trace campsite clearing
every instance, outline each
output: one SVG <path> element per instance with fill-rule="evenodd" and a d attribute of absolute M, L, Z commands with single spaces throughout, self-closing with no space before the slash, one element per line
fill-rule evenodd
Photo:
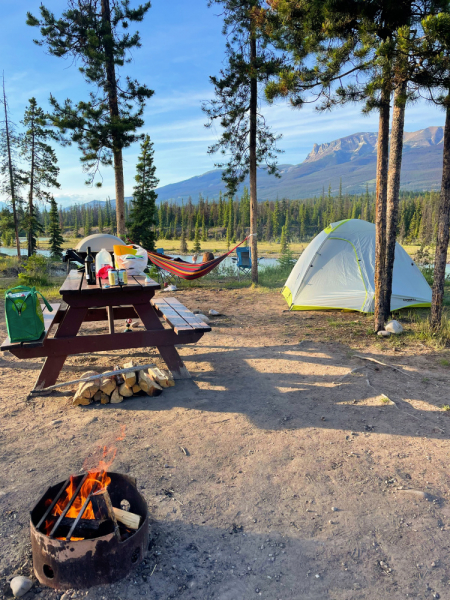
<path fill-rule="evenodd" d="M 71 394 L 65 387 L 51 396 L 26 398 L 40 369 L 41 359 L 19 360 L 7 353 L 1 356 L 0 395 L 2 485 L 0 489 L 0 598 L 4 597 L 13 574 L 30 575 L 29 510 L 43 489 L 96 458 L 96 447 L 116 443 L 117 455 L 113 470 L 136 476 L 152 515 L 149 556 L 130 577 L 114 585 L 68 594 L 63 598 L 116 599 L 246 600 L 261 597 L 270 600 L 359 600 L 450 597 L 450 551 L 447 541 L 450 524 L 448 460 L 450 445 L 450 417 L 440 406 L 448 403 L 449 351 L 433 351 L 411 335 L 382 341 L 369 332 L 372 320 L 358 313 L 288 312 L 281 294 L 248 289 L 230 290 L 186 289 L 176 295 L 190 310 L 219 310 L 211 331 L 194 346 L 180 347 L 180 353 L 193 376 L 153 398 L 135 397 L 120 405 L 72 407 Z M 120 350 L 67 358 L 61 379 L 74 379 L 89 368 L 102 371 L 120 362 Z M 131 359 L 163 366 L 156 350 L 138 349 L 126 353 Z M 356 358 L 357 353 L 393 365 L 406 373 Z M 101 332 L 102 323 L 84 323 L 80 334 Z M 62 595 L 45 588 L 36 596 L 44 600 L 55 600 Z M 126 428 L 125 439 L 114 443 L 123 424 Z M 3 319 L 0 334 L 7 335 Z"/>

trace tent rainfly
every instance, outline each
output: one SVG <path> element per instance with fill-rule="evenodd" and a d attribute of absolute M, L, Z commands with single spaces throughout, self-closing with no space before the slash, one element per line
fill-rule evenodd
<path fill-rule="evenodd" d="M 288 278 L 282 292 L 291 310 L 311 310 L 344 309 L 370 313 L 374 311 L 375 233 L 375 225 L 359 219 L 350 219 L 333 223 L 314 238 L 301 255 Z M 391 310 L 396 310 L 406 307 L 428 307 L 431 303 L 431 289 L 418 267 L 404 249 L 397 242 L 395 253 L 391 306 Z"/>

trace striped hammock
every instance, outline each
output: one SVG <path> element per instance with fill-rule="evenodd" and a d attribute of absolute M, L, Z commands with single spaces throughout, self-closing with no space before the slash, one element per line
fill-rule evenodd
<path fill-rule="evenodd" d="M 247 236 L 246 238 L 225 254 L 207 262 L 197 263 L 190 263 L 151 251 L 147 251 L 149 259 L 154 265 L 163 270 L 171 273 L 185 280 L 194 280 L 206 275 L 215 268 L 228 256 L 237 248 L 245 242 L 250 236 Z"/>

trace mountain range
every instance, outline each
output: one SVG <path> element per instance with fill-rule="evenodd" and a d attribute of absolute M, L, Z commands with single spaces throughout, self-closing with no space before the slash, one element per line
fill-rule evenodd
<path fill-rule="evenodd" d="M 364 192 L 367 184 L 371 192 L 375 189 L 377 133 L 369 132 L 360 132 L 322 145 L 316 144 L 303 162 L 297 165 L 285 164 L 279 165 L 281 178 L 270 177 L 264 168 L 258 168 L 258 201 L 273 200 L 277 198 L 301 199 L 319 195 L 331 185 L 332 193 L 336 194 L 341 179 L 344 193 L 354 194 Z M 440 189 L 442 172 L 443 128 L 436 126 L 413 132 L 405 132 L 404 139 L 401 185 L 401 190 L 419 191 L 436 190 Z M 158 188 L 158 201 L 170 200 L 180 202 L 191 196 L 195 203 L 199 193 L 211 199 L 218 197 L 220 191 L 225 192 L 225 187 L 221 179 L 221 169 L 216 169 L 180 182 Z M 241 191 L 245 184 L 248 188 L 248 180 L 241 187 Z"/>
<path fill-rule="evenodd" d="M 284 164 L 279 165 L 280 179 L 267 174 L 266 168 L 258 168 L 258 201 L 273 200 L 280 198 L 299 199 L 318 196 L 331 185 L 332 195 L 337 194 L 341 179 L 343 192 L 353 194 L 364 192 L 367 185 L 371 192 L 375 189 L 377 132 L 360 132 L 327 143 L 315 144 L 305 160 L 298 165 Z M 418 191 L 439 190 L 441 186 L 443 142 L 443 127 L 435 126 L 413 132 L 405 132 L 404 139 L 401 185 L 401 190 Z M 191 197 L 195 204 L 200 193 L 210 199 L 217 199 L 220 192 L 226 191 L 221 178 L 222 172 L 219 168 L 183 181 L 159 187 L 157 191 L 158 195 L 158 202 L 171 201 L 179 203 Z M 86 206 L 105 205 L 104 201 L 92 199 Z M 239 194 L 248 183 L 248 179 L 240 186 Z"/>

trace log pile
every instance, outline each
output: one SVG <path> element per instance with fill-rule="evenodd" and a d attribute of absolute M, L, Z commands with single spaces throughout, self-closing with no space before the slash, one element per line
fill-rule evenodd
<path fill-rule="evenodd" d="M 81 376 L 81 380 L 92 376 L 94 378 L 89 381 L 80 383 L 73 399 L 73 405 L 88 405 L 94 402 L 98 402 L 102 404 L 113 403 L 120 403 L 126 398 L 138 395 L 158 396 L 162 393 L 164 388 L 173 387 L 175 383 L 171 374 L 155 367 L 151 367 L 147 369 L 142 369 L 130 360 L 123 365 L 123 369 L 131 369 L 136 365 L 136 371 L 130 370 L 126 373 L 102 377 L 101 374 L 94 371 L 87 371 Z M 121 370 L 118 365 L 114 370 Z M 98 374 L 98 378 L 94 377 Z"/>

